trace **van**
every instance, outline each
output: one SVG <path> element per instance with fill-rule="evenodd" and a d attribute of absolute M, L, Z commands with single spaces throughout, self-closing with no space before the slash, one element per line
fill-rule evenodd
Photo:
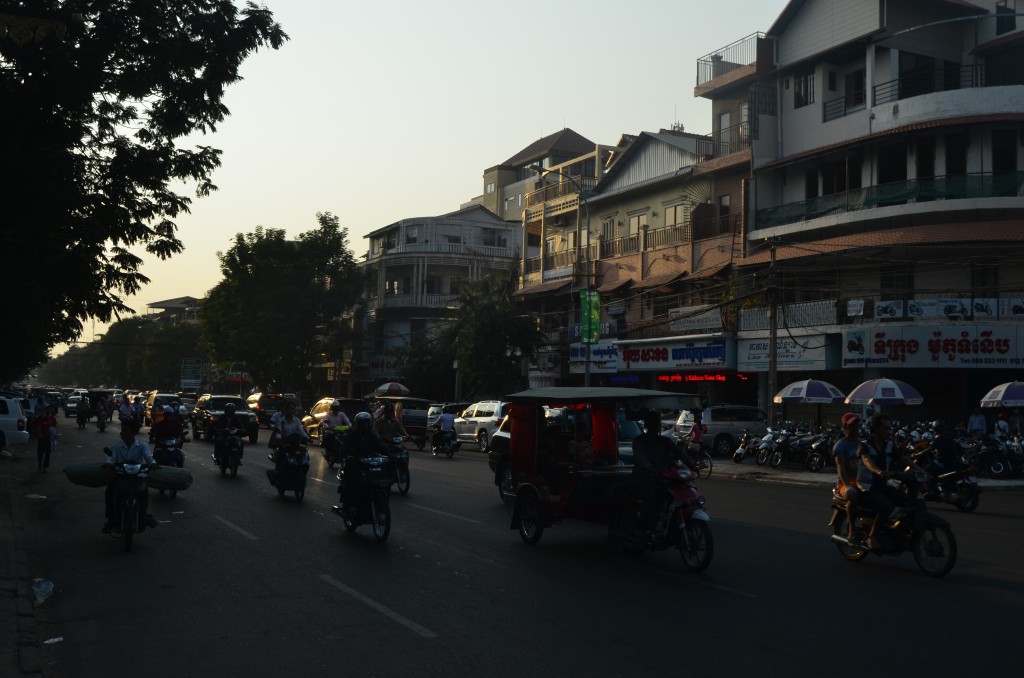
<path fill-rule="evenodd" d="M 730 456 L 734 451 L 745 429 L 753 436 L 761 437 L 767 433 L 768 415 L 761 409 L 751 406 L 722 404 L 709 406 L 703 413 L 705 430 L 702 440 L 702 446 L 721 456 Z M 671 437 L 677 441 L 688 439 L 693 423 L 693 412 L 684 409 L 678 417 Z"/>

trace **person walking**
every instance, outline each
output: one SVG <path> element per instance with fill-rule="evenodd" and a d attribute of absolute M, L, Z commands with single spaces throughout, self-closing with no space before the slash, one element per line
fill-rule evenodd
<path fill-rule="evenodd" d="M 44 412 L 44 414 L 36 419 L 36 423 L 38 435 L 37 448 L 38 470 L 45 473 L 49 466 L 51 455 L 55 447 L 57 420 L 55 414 L 55 408 L 50 408 Z"/>

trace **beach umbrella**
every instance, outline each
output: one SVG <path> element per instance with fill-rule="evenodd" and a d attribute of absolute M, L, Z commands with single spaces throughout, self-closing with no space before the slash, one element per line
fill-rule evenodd
<path fill-rule="evenodd" d="M 786 403 L 807 404 L 838 404 L 844 401 L 845 396 L 838 388 L 827 382 L 813 379 L 809 379 L 791 383 L 783 388 L 774 397 L 774 402 L 780 404 Z"/>
<path fill-rule="evenodd" d="M 980 403 L 981 407 L 994 407 L 1017 408 L 1024 407 L 1024 382 L 1013 381 L 1001 384 L 993 388 L 981 399 Z"/>
<path fill-rule="evenodd" d="M 409 396 L 411 392 L 407 387 L 397 382 L 388 382 L 379 386 L 374 390 L 373 395 L 378 396 Z"/>
<path fill-rule="evenodd" d="M 855 387 L 845 399 L 846 404 L 899 405 L 918 405 L 923 403 L 923 397 L 915 388 L 904 382 L 898 380 L 882 378 L 866 381 Z"/>

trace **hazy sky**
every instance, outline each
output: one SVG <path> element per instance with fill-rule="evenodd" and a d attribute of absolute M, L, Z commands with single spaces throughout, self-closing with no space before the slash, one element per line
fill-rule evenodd
<path fill-rule="evenodd" d="M 315 227 L 318 210 L 338 214 L 357 258 L 368 249 L 364 234 L 403 218 L 441 214 L 482 193 L 482 171 L 503 161 L 537 139 L 568 126 L 596 143 L 614 144 L 622 133 L 656 131 L 678 121 L 695 134 L 711 132 L 710 103 L 693 97 L 697 58 L 770 26 L 787 3 L 782 0 L 589 0 L 521 0 L 502 4 L 478 0 L 392 0 L 384 3 L 347 0 L 264 0 L 291 39 L 279 50 L 262 50 L 242 64 L 243 81 L 227 89 L 226 104 L 232 113 L 213 136 L 190 140 L 223 149 L 223 166 L 212 175 L 218 191 L 193 203 L 191 212 L 177 220 L 186 252 L 166 262 L 148 259 L 143 271 L 153 281 L 127 303 L 142 315 L 148 303 L 180 296 L 201 297 L 221 279 L 215 252 L 226 249 L 234 235 L 261 226 L 284 229 L 292 236 Z M 86 327 L 82 340 L 92 339 L 93 327 Z"/>

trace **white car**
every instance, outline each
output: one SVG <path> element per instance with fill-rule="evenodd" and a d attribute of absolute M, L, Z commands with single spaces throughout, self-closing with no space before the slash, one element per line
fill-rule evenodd
<path fill-rule="evenodd" d="M 460 442 L 476 443 L 481 451 L 486 450 L 489 441 L 499 426 L 502 419 L 508 412 L 509 403 L 499 401 L 489 400 L 475 403 L 466 408 L 454 421 L 454 428 Z"/>
<path fill-rule="evenodd" d="M 26 428 L 26 418 L 22 410 L 19 398 L 0 395 L 0 451 L 9 445 L 25 445 L 29 440 L 29 433 Z"/>

